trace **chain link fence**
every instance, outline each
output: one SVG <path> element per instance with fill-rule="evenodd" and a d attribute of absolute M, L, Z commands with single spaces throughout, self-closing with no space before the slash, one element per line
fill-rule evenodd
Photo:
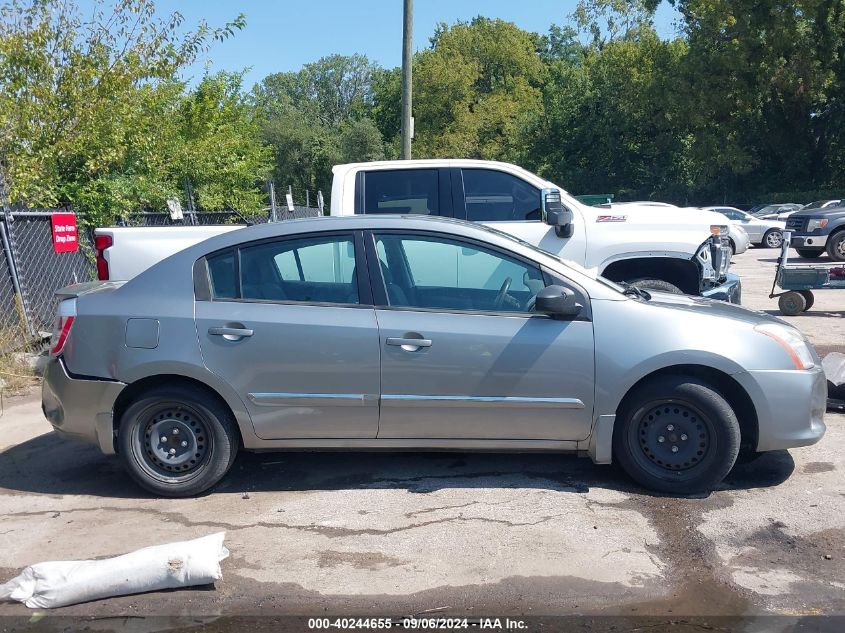
<path fill-rule="evenodd" d="M 55 212 L 48 210 L 18 210 L 6 209 L 0 216 L 0 236 L 4 255 L 0 267 L 0 358 L 16 352 L 42 350 L 53 328 L 56 308 L 54 292 L 65 285 L 97 279 L 94 262 L 93 231 L 84 229 L 78 221 L 78 251 L 58 253 L 54 250 L 51 216 Z M 152 212 L 134 213 L 116 218 L 112 226 L 178 226 L 236 224 L 256 224 L 282 220 L 317 216 L 322 214 L 322 209 L 296 204 L 292 210 L 286 205 L 277 208 L 269 207 L 256 213 L 187 211 L 181 219 L 174 219 L 169 212 Z"/>

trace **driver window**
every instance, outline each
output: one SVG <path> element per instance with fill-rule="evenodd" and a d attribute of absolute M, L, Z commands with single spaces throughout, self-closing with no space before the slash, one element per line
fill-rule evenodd
<path fill-rule="evenodd" d="M 539 221 L 541 217 L 541 197 L 538 189 L 511 174 L 488 169 L 462 169 L 467 219 L 471 221 Z"/>
<path fill-rule="evenodd" d="M 428 236 L 383 235 L 377 237 L 377 250 L 384 253 L 382 267 L 390 306 L 478 311 L 532 312 L 535 295 L 545 286 L 540 268 L 526 264 L 493 251 L 489 251 L 466 243 Z"/>

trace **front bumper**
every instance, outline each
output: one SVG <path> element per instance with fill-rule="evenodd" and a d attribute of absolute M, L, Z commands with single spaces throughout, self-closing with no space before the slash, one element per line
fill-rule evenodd
<path fill-rule="evenodd" d="M 702 296 L 712 299 L 725 301 L 739 305 L 741 302 L 741 280 L 739 276 L 733 273 L 726 273 L 725 280 L 720 285 L 705 289 L 702 293 Z"/>
<path fill-rule="evenodd" d="M 829 237 L 829 235 L 815 235 L 797 236 L 793 235 L 791 239 L 790 246 L 794 248 L 808 249 L 812 248 L 817 249 L 825 248 Z"/>
<path fill-rule="evenodd" d="M 826 429 L 824 422 L 827 396 L 827 383 L 823 369 L 819 366 L 807 371 L 789 370 L 756 370 L 734 376 L 752 398 L 758 416 L 758 441 L 756 449 L 759 452 L 786 449 L 814 444 L 822 438 Z"/>
<path fill-rule="evenodd" d="M 115 454 L 112 415 L 114 404 L 119 394 L 126 385 L 118 381 L 75 378 L 70 376 L 61 358 L 53 358 L 47 363 L 42 384 L 42 411 L 57 433 L 64 438 L 79 440 L 98 445 L 105 454 Z"/>

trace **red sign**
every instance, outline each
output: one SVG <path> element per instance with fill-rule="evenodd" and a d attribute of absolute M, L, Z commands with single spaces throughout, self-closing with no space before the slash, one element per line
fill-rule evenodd
<path fill-rule="evenodd" d="M 70 252 L 74 252 L 78 250 L 77 226 L 75 214 L 71 213 L 52 213 L 51 218 L 54 251 L 57 253 Z"/>

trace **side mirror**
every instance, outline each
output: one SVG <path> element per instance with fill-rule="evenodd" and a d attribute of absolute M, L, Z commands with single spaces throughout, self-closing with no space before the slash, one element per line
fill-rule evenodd
<path fill-rule="evenodd" d="M 577 302 L 575 293 L 571 289 L 556 285 L 552 285 L 544 288 L 537 295 L 535 301 L 535 308 L 536 312 L 546 314 L 555 318 L 569 318 L 578 316 L 585 307 Z"/>
<path fill-rule="evenodd" d="M 547 224 L 555 227 L 556 234 L 560 237 L 568 238 L 574 234 L 573 215 L 572 211 L 563 205 L 560 190 L 548 188 L 541 190 L 541 212 L 542 220 Z"/>

